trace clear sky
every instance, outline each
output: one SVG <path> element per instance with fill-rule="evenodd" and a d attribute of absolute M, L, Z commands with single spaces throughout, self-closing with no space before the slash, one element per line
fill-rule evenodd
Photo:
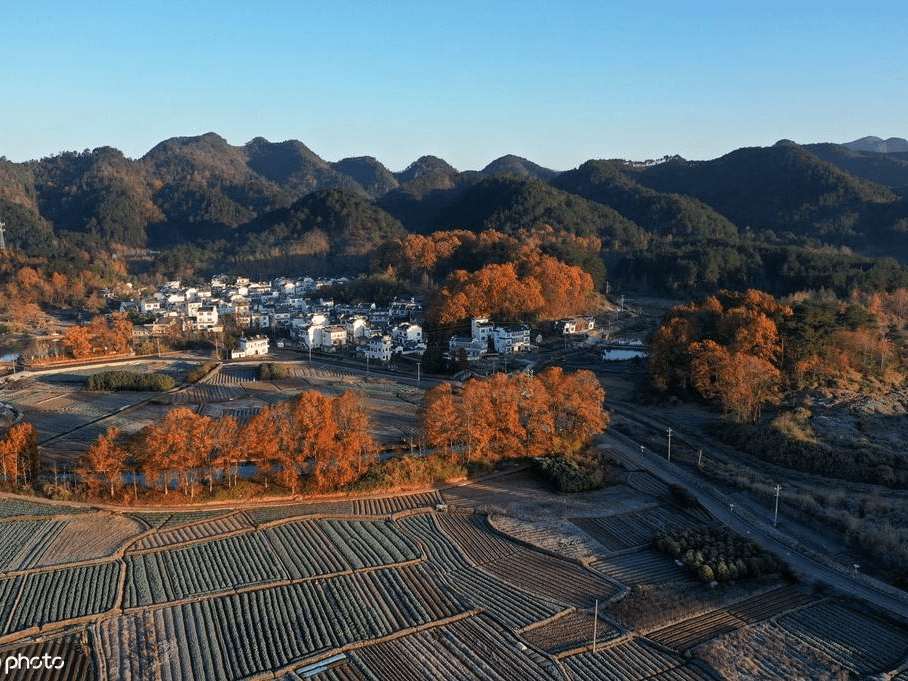
<path fill-rule="evenodd" d="M 425 153 L 440 156 L 459 169 L 477 169 L 510 152 L 555 169 L 570 169 L 590 158 L 648 159 L 676 153 L 690 159 L 712 159 L 741 146 L 767 146 L 784 137 L 803 143 L 851 140 L 868 135 L 908 137 L 908 2 L 848 2 L 776 1 L 662 2 L 460 0 L 446 2 L 173 0 L 10 0 L 0 3 L 0 154 L 17 162 L 73 150 L 113 145 L 135 159 L 166 138 L 214 131 L 239 146 L 260 135 L 272 141 L 299 139 L 326 160 L 371 154 L 395 172 Z"/>

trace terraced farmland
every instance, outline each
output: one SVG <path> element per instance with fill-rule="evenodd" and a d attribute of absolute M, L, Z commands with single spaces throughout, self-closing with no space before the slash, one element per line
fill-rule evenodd
<path fill-rule="evenodd" d="M 908 627 L 880 617 L 856 610 L 835 602 L 822 602 L 779 617 L 778 624 L 787 631 L 854 673 L 864 675 L 874 674 L 893 670 L 908 654 Z"/>
<path fill-rule="evenodd" d="M 600 650 L 595 653 L 590 652 L 564 658 L 563 661 L 573 678 L 579 681 L 640 681 L 646 680 L 671 681 L 712 681 L 712 676 L 698 669 L 692 667 L 681 657 L 660 651 L 645 640 L 635 638 Z"/>
<path fill-rule="evenodd" d="M 358 641 L 375 639 L 451 617 L 468 610 L 460 599 L 419 566 L 323 578 L 269 589 L 262 589 L 132 613 L 102 621 L 94 629 L 105 665 L 101 678 L 125 681 L 159 677 L 163 680 L 240 679 L 293 664 Z"/>
<path fill-rule="evenodd" d="M 598 646 L 606 644 L 622 635 L 621 629 L 600 616 L 594 627 L 594 613 L 583 610 L 564 613 L 565 615 L 539 626 L 524 630 L 521 635 L 524 640 L 553 655 L 577 650 L 592 645 L 594 630 Z"/>
<path fill-rule="evenodd" d="M 703 523 L 683 513 L 661 506 L 656 506 L 645 510 L 629 513 L 595 517 L 584 517 L 570 518 L 572 522 L 610 551 L 619 551 L 648 544 L 652 539 L 656 531 L 668 531 L 676 529 L 700 527 Z"/>
<path fill-rule="evenodd" d="M 590 563 L 590 568 L 600 573 L 611 577 L 626 585 L 651 584 L 661 584 L 669 582 L 694 582 L 687 569 L 653 550 L 647 548 L 639 551 L 603 558 L 598 558 Z"/>

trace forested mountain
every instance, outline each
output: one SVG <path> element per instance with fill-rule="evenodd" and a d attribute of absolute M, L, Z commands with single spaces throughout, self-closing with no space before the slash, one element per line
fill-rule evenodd
<path fill-rule="evenodd" d="M 905 272 L 893 262 L 879 265 L 861 256 L 893 256 L 908 263 L 908 153 L 890 151 L 900 147 L 898 139 L 801 146 L 785 140 L 770 147 L 740 149 L 714 160 L 691 162 L 678 157 L 642 164 L 618 160 L 592 160 L 560 174 L 514 155 L 500 157 L 479 171 L 460 171 L 436 156 L 423 156 L 396 174 L 369 155 L 328 162 L 297 140 L 274 143 L 260 137 L 236 147 L 214 133 L 163 141 L 139 159 L 129 159 L 116 149 L 105 147 L 15 164 L 0 157 L 0 219 L 6 222 L 6 243 L 27 255 L 83 262 L 97 252 L 129 258 L 155 248 L 153 272 L 157 275 L 214 271 L 254 263 L 261 274 L 298 264 L 363 272 L 383 261 L 375 252 L 388 240 L 443 230 L 497 231 L 524 239 L 545 232 L 546 251 L 597 273 L 641 287 L 671 291 L 753 285 L 776 290 L 800 285 L 841 287 L 871 280 L 882 287 Z"/>

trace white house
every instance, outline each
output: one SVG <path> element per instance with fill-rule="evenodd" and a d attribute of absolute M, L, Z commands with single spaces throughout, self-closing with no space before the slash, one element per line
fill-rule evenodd
<path fill-rule="evenodd" d="M 455 336 L 449 340 L 449 354 L 452 359 L 456 359 L 459 351 L 463 349 L 466 354 L 466 360 L 471 361 L 478 360 L 488 352 L 488 345 L 487 341 L 467 337 Z"/>
<path fill-rule="evenodd" d="M 496 352 L 503 354 L 508 354 L 528 350 L 530 347 L 530 330 L 528 326 L 524 325 L 506 327 L 499 326 L 494 329 L 492 336 Z"/>
<path fill-rule="evenodd" d="M 196 328 L 200 330 L 206 330 L 210 329 L 218 324 L 218 311 L 216 307 L 211 305 L 201 305 L 196 308 L 195 319 Z"/>
<path fill-rule="evenodd" d="M 347 338 L 347 331 L 345 326 L 335 325 L 337 326 L 325 326 L 320 328 L 320 340 L 319 344 L 324 351 L 335 351 L 341 348 L 346 344 Z"/>
<path fill-rule="evenodd" d="M 391 332 L 392 339 L 398 344 L 403 345 L 422 342 L 423 338 L 422 329 L 420 325 L 412 323 L 402 323 L 392 329 Z"/>
<path fill-rule="evenodd" d="M 471 318 L 471 337 L 475 340 L 487 343 L 495 328 L 493 323 L 486 318 Z"/>
<path fill-rule="evenodd" d="M 349 339 L 353 341 L 360 338 L 365 338 L 369 333 L 369 327 L 367 319 L 364 315 L 355 315 L 345 319 L 345 326 Z"/>
<path fill-rule="evenodd" d="M 260 336 L 256 336 L 251 338 L 241 337 L 239 340 L 239 348 L 231 352 L 231 359 L 239 359 L 264 355 L 269 352 L 269 341 L 267 337 Z"/>
<path fill-rule="evenodd" d="M 159 311 L 161 308 L 160 301 L 156 299 L 147 299 L 143 298 L 139 303 L 138 309 L 142 314 L 146 314 Z"/>
<path fill-rule="evenodd" d="M 384 362 L 390 361 L 393 347 L 393 343 L 390 335 L 384 334 L 376 334 L 371 337 L 364 351 L 364 355 L 369 359 L 378 360 Z"/>

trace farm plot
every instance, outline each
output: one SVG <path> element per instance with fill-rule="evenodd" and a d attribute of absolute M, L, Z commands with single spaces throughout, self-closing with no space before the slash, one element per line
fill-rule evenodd
<path fill-rule="evenodd" d="M 566 557 L 579 560 L 601 552 L 602 547 L 576 526 L 564 518 L 548 517 L 529 520 L 502 515 L 489 516 L 489 524 L 500 533 L 517 540 Z"/>
<path fill-rule="evenodd" d="M 157 677 L 165 681 L 205 679 L 240 679 L 278 669 L 353 642 L 370 640 L 457 615 L 467 609 L 463 603 L 424 569 L 413 567 L 337 576 L 273 588 L 256 590 L 146 611 L 138 611 L 105 620 L 94 627 L 105 666 L 101 678 L 128 681 Z"/>
<path fill-rule="evenodd" d="M 504 510 L 511 504 L 529 503 L 533 505 L 553 496 L 549 489 L 526 472 L 518 472 L 492 480 L 454 487 L 442 490 L 442 495 L 446 503 L 457 508 L 486 510 L 491 508 Z"/>
<path fill-rule="evenodd" d="M 908 629 L 904 626 L 871 614 L 857 611 L 838 603 L 825 601 L 787 614 L 778 619 L 778 625 L 844 667 L 857 674 L 866 675 L 890 671 L 908 655 Z"/>
<path fill-rule="evenodd" d="M 548 619 L 563 611 L 562 607 L 521 590 L 478 568 L 467 567 L 454 570 L 444 575 L 444 579 L 450 584 L 452 588 L 476 606 L 486 610 L 511 629 L 519 630 L 537 622 Z"/>
<path fill-rule="evenodd" d="M 0 632 L 4 632 L 8 622 L 25 577 L 19 576 L 0 579 Z"/>
<path fill-rule="evenodd" d="M 669 648 L 680 651 L 684 651 L 716 637 L 736 630 L 747 625 L 744 621 L 725 609 L 711 611 L 695 617 L 687 619 L 649 633 L 649 638 Z"/>
<path fill-rule="evenodd" d="M 460 549 L 463 554 L 473 565 L 481 565 L 507 555 L 516 551 L 520 548 L 519 544 L 498 534 L 491 528 L 485 515 L 473 514 L 443 513 L 436 516 L 436 520 L 440 528 Z"/>
<path fill-rule="evenodd" d="M 203 383 L 189 386 L 180 391 L 166 394 L 157 400 L 160 404 L 179 405 L 195 405 L 212 402 L 227 402 L 246 396 L 246 390 L 240 386 Z"/>
<path fill-rule="evenodd" d="M 205 521 L 224 516 L 235 512 L 235 509 L 221 509 L 217 510 L 170 512 L 131 513 L 130 516 L 145 523 L 151 528 L 162 530 Z"/>
<path fill-rule="evenodd" d="M 661 584 L 680 581 L 693 583 L 693 579 L 687 569 L 662 555 L 652 549 L 647 548 L 639 551 L 595 560 L 588 564 L 590 568 L 600 573 L 611 577 L 627 585 L 650 584 Z"/>
<path fill-rule="evenodd" d="M 662 652 L 641 638 L 636 638 L 599 650 L 595 653 L 589 652 L 567 657 L 562 660 L 573 678 L 579 681 L 638 681 L 653 679 L 668 681 L 675 679 L 679 681 L 686 679 L 713 679 L 709 675 L 686 668 L 686 663 L 680 656 Z"/>
<path fill-rule="evenodd" d="M 267 523 L 290 518 L 321 515 L 334 516 L 353 515 L 353 506 L 350 500 L 342 500 L 344 501 L 289 504 L 257 507 L 246 511 L 251 520 L 257 525 L 262 525 Z"/>
<path fill-rule="evenodd" d="M 591 645 L 594 632 L 594 614 L 584 609 L 567 613 L 563 616 L 539 626 L 524 630 L 520 635 L 524 640 L 551 654 L 562 653 Z M 623 633 L 620 629 L 600 616 L 595 626 L 597 643 L 602 644 L 619 637 Z"/>
<path fill-rule="evenodd" d="M 180 548 L 128 555 L 126 559 L 127 578 L 123 607 L 127 608 L 161 603 L 253 585 L 285 580 L 288 576 L 264 535 L 253 533 L 212 540 Z"/>
<path fill-rule="evenodd" d="M 120 514 L 104 513 L 97 513 L 90 516 L 74 518 L 65 522 L 65 526 L 41 552 L 34 552 L 34 558 L 28 561 L 28 567 L 44 567 L 74 562 L 98 559 L 111 556 L 128 540 L 141 533 L 142 529 L 138 522 Z"/>
<path fill-rule="evenodd" d="M 212 519 L 162 530 L 145 536 L 130 547 L 130 551 L 140 551 L 196 541 L 251 529 L 254 527 L 253 523 L 244 513 L 240 512 L 225 516 L 219 516 Z"/>
<path fill-rule="evenodd" d="M 389 516 L 402 511 L 421 508 L 427 508 L 434 509 L 437 505 L 442 503 L 441 495 L 436 491 L 421 493 L 369 499 L 354 499 L 353 504 L 353 514 L 360 515 Z"/>
<path fill-rule="evenodd" d="M 96 676 L 89 650 L 78 634 L 72 634 L 40 642 L 33 642 L 26 645 L 4 650 L 0 654 L 1 658 L 22 656 L 26 658 L 41 657 L 47 654 L 50 658 L 59 657 L 64 660 L 64 665 L 59 669 L 33 669 L 28 672 L 22 672 L 29 681 L 94 681 Z"/>
<path fill-rule="evenodd" d="M 622 589 L 615 583 L 574 563 L 520 547 L 516 552 L 482 565 L 483 570 L 520 589 L 549 601 L 581 608 L 592 607 L 596 599 L 607 599 L 618 594 Z"/>
<path fill-rule="evenodd" d="M 460 681 L 500 681 L 504 679 L 525 679 L 529 681 L 544 681 L 562 678 L 551 661 L 538 654 L 520 651 L 512 634 L 481 615 L 461 620 L 444 626 L 359 649 L 349 654 L 351 665 L 361 671 L 361 677 L 373 679 L 393 679 L 397 681 L 423 681 L 427 679 L 448 679 Z"/>
<path fill-rule="evenodd" d="M 421 555 L 419 549 L 408 539 L 389 523 L 370 521 L 359 521 L 323 520 L 318 523 L 344 557 L 350 567 L 361 568 L 393 564 L 418 559 Z"/>
<path fill-rule="evenodd" d="M 0 518 L 7 518 L 23 516 L 42 516 L 65 515 L 93 512 L 95 510 L 91 508 L 67 506 L 55 504 L 38 502 L 15 498 L 0 498 Z"/>
<path fill-rule="evenodd" d="M 224 366 L 205 382 L 211 385 L 227 385 L 225 386 L 237 385 L 247 382 L 253 382 L 257 380 L 258 369 L 257 365 L 245 364 L 240 365 Z"/>
<path fill-rule="evenodd" d="M 839 681 L 850 676 L 848 672 L 833 661 L 788 632 L 773 624 L 765 622 L 720 637 L 697 648 L 697 657 L 704 660 L 724 678 L 739 681 L 763 681 L 767 679 L 809 679 L 813 681 Z M 900 674 L 893 681 L 905 681 Z"/>
<path fill-rule="evenodd" d="M 651 541 L 656 531 L 670 531 L 675 529 L 701 527 L 703 523 L 677 511 L 658 506 L 634 512 L 607 516 L 572 518 L 570 520 L 610 551 L 618 551 L 645 545 Z"/>
<path fill-rule="evenodd" d="M 429 561 L 433 563 L 436 567 L 445 572 L 461 568 L 469 568 L 470 564 L 464 557 L 459 548 L 445 535 L 441 533 L 435 521 L 436 516 L 432 514 L 421 514 L 403 518 L 395 522 L 402 530 L 421 545 Z"/>
<path fill-rule="evenodd" d="M 14 608 L 4 633 L 10 633 L 53 622 L 57 622 L 101 613 L 114 608 L 117 588 L 119 566 L 115 561 L 103 563 L 30 574 L 25 577 L 19 601 Z"/>
<path fill-rule="evenodd" d="M 0 572 L 5 572 L 17 569 L 42 553 L 46 545 L 53 541 L 54 537 L 62 531 L 65 525 L 65 521 L 39 520 L 21 520 L 0 523 Z"/>

